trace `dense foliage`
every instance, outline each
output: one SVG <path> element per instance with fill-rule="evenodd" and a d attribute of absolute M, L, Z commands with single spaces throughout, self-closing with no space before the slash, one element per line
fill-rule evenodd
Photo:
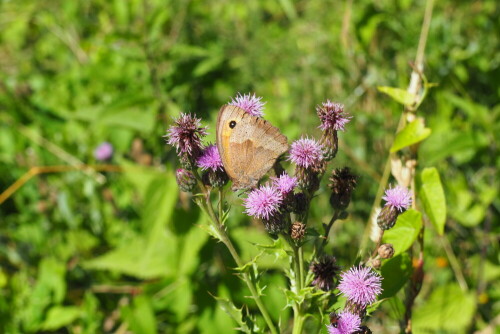
<path fill-rule="evenodd" d="M 394 1 L 178 1 L 140 0 L 45 1 L 19 0 L 0 2 L 0 280 L 0 333 L 58 332 L 63 333 L 232 333 L 237 325 L 224 311 L 215 295 L 252 310 L 256 308 L 244 283 L 233 273 L 234 263 L 225 246 L 214 241 L 203 228 L 207 219 L 186 193 L 180 192 L 175 181 L 176 153 L 161 137 L 181 111 L 197 113 L 209 127 L 209 141 L 214 142 L 216 112 L 238 92 L 255 92 L 265 100 L 266 119 L 277 125 L 291 141 L 308 132 L 320 136 L 314 107 L 326 98 L 343 103 L 353 119 L 340 139 L 340 149 L 332 167 L 350 166 L 360 177 L 346 218 L 333 226 L 334 241 L 326 248 L 349 266 L 356 260 L 403 108 L 400 104 L 378 90 L 377 86 L 407 87 L 421 32 L 426 2 Z M 414 332 L 465 333 L 492 328 L 500 322 L 499 192 L 500 76 L 500 6 L 496 0 L 435 2 L 425 54 L 424 75 L 434 85 L 417 111 L 431 132 L 418 150 L 418 182 L 440 177 L 446 198 L 447 216 L 442 237 L 426 215 L 425 281 L 416 300 L 413 317 Z M 268 286 L 263 298 L 275 323 L 286 329 L 291 318 L 282 290 L 289 283 L 279 270 L 285 259 L 262 255 L 259 260 L 261 286 Z M 246 216 L 237 195 L 227 199 L 233 208 L 226 227 L 242 258 L 248 261 L 257 254 L 253 244 L 271 242 L 262 225 Z M 369 324 L 373 332 L 398 333 L 404 290 L 395 288 L 394 296 L 379 306 Z M 329 221 L 332 213 L 326 196 L 319 196 L 308 218 L 318 226 Z M 114 154 L 108 162 L 95 161 L 94 150 L 104 141 L 112 143 Z M 33 177 L 7 197 L 3 191 L 17 181 Z M 304 332 L 317 330 L 312 321 Z M 318 194 L 329 191 L 323 183 Z M 401 274 L 411 276 L 411 268 Z"/>

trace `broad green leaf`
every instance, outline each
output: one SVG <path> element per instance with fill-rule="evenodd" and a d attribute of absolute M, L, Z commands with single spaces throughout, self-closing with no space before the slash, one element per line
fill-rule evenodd
<path fill-rule="evenodd" d="M 383 238 L 383 242 L 392 244 L 395 251 L 395 256 L 404 252 L 411 247 L 411 246 L 416 239 L 422 227 L 422 217 L 421 213 L 412 209 L 410 209 L 398 216 L 395 226 L 391 229 L 385 232 Z"/>
<path fill-rule="evenodd" d="M 157 332 L 156 320 L 151 302 L 151 301 L 147 296 L 143 295 L 139 295 L 134 298 L 132 305 L 123 309 L 122 314 L 123 320 L 127 322 L 130 326 L 133 333 L 150 334 L 156 334 Z"/>
<path fill-rule="evenodd" d="M 79 308 L 74 306 L 62 307 L 64 306 L 55 306 L 50 308 L 47 314 L 45 321 L 41 324 L 41 330 L 52 331 L 68 325 L 74 321 L 80 316 L 81 312 Z"/>
<path fill-rule="evenodd" d="M 384 263 L 381 269 L 381 273 L 383 277 L 382 285 L 383 291 L 379 299 L 388 298 L 393 296 L 405 285 L 412 273 L 412 262 L 410 258 L 407 253 L 403 253 L 399 255 L 392 258 Z"/>
<path fill-rule="evenodd" d="M 243 308 L 239 309 L 228 299 L 214 296 L 220 307 L 234 320 L 238 323 L 239 327 L 237 328 L 238 330 L 248 334 L 252 333 L 251 329 L 248 326 L 244 319 L 242 311 Z"/>
<path fill-rule="evenodd" d="M 378 86 L 377 88 L 379 91 L 388 95 L 393 99 L 398 102 L 404 105 L 410 105 L 414 103 L 415 101 L 415 95 L 414 95 L 403 89 L 385 86 Z"/>
<path fill-rule="evenodd" d="M 439 235 L 443 235 L 446 218 L 446 205 L 445 196 L 438 171 L 433 167 L 431 168 L 427 168 L 423 170 L 420 176 L 421 182 L 420 191 L 419 193 L 426 213 Z"/>
<path fill-rule="evenodd" d="M 423 119 L 418 118 L 413 121 L 405 126 L 401 131 L 397 133 L 396 137 L 390 150 L 392 153 L 402 149 L 406 147 L 417 143 L 427 138 L 431 133 L 431 129 L 425 127 Z"/>
<path fill-rule="evenodd" d="M 446 331 L 454 333 L 464 333 L 470 324 L 475 313 L 476 305 L 474 294 L 471 292 L 463 292 L 457 284 L 453 283 L 435 288 L 428 300 L 420 307 L 415 309 L 412 320 L 415 334 L 422 333 L 426 333 L 438 331 Z"/>

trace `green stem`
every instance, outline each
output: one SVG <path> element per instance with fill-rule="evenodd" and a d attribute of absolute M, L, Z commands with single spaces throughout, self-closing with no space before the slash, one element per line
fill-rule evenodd
<path fill-rule="evenodd" d="M 294 307 L 295 316 L 294 321 L 294 325 L 293 329 L 292 334 L 301 334 L 303 330 L 303 326 L 305 321 L 305 317 L 301 314 L 300 309 L 300 307 L 297 311 Z"/>
<path fill-rule="evenodd" d="M 203 205 L 211 218 L 211 222 L 216 230 L 220 240 L 222 241 L 229 251 L 238 267 L 243 268 L 244 264 L 235 249 L 224 228 L 219 219 L 216 215 L 210 199 L 210 193 L 201 180 L 198 174 L 194 172 L 195 175 L 198 180 L 198 183 L 205 197 L 205 201 Z M 271 333 L 276 334 L 278 333 L 267 310 L 260 297 L 250 275 L 246 272 L 242 272 L 241 276 L 247 285 L 250 291 L 252 296 L 256 303 Z M 219 208 L 220 212 L 223 204 L 219 204 Z M 220 199 L 222 199 L 222 195 L 220 193 Z"/>
<path fill-rule="evenodd" d="M 327 226 L 326 226 L 323 240 L 320 245 L 318 250 L 317 255 L 318 257 L 322 255 L 324 248 L 326 245 L 328 241 L 328 237 L 331 229 L 334 223 L 338 218 L 340 214 L 340 211 L 336 210 L 335 210 L 333 215 L 330 221 Z"/>

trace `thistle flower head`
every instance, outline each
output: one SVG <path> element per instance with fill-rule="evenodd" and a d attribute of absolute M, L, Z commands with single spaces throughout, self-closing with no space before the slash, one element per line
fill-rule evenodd
<path fill-rule="evenodd" d="M 200 151 L 202 146 L 201 139 L 207 134 L 206 127 L 201 127 L 201 119 L 195 117 L 190 114 L 182 113 L 179 118 L 174 120 L 174 125 L 170 126 L 166 135 L 168 144 L 176 147 L 177 152 L 185 153 L 191 155 Z"/>
<path fill-rule="evenodd" d="M 102 161 L 107 160 L 111 158 L 113 154 L 113 147 L 111 143 L 107 142 L 102 142 L 94 151 L 94 156 L 96 160 Z"/>
<path fill-rule="evenodd" d="M 248 196 L 244 201 L 245 211 L 248 215 L 258 218 L 263 219 L 268 219 L 274 215 L 279 212 L 279 207 L 282 202 L 283 198 L 280 192 L 275 186 L 269 185 L 264 185 L 259 188 L 252 190 Z"/>
<path fill-rule="evenodd" d="M 316 261 L 311 264 L 310 268 L 314 275 L 314 279 L 311 285 L 315 285 L 318 288 L 324 291 L 331 291 L 334 287 L 334 281 L 341 269 L 336 263 L 336 258 L 332 256 L 325 256 L 316 262 Z"/>
<path fill-rule="evenodd" d="M 222 161 L 218 150 L 216 145 L 208 145 L 203 151 L 197 160 L 197 165 L 204 170 L 210 169 L 213 171 L 218 171 L 216 170 L 223 171 L 223 166 Z"/>
<path fill-rule="evenodd" d="M 334 103 L 329 100 L 316 107 L 317 114 L 321 121 L 321 125 L 319 127 L 324 131 L 331 130 L 340 131 L 344 131 L 345 125 L 349 122 L 352 117 L 344 111 L 344 104 Z"/>
<path fill-rule="evenodd" d="M 290 149 L 289 154 L 289 160 L 301 167 L 307 168 L 320 166 L 323 160 L 323 155 L 322 146 L 315 140 L 311 138 L 303 137 L 302 138 L 293 142 Z"/>
<path fill-rule="evenodd" d="M 338 287 L 341 293 L 345 295 L 350 300 L 359 305 L 366 306 L 374 302 L 378 296 L 382 291 L 381 285 L 382 277 L 370 268 L 361 266 L 359 267 L 352 267 L 349 271 L 341 273 L 341 279 Z"/>
<path fill-rule="evenodd" d="M 257 97 L 255 94 L 251 95 L 250 93 L 242 95 L 239 92 L 236 97 L 232 99 L 229 105 L 237 106 L 241 108 L 250 114 L 254 116 L 261 117 L 264 115 L 263 111 L 265 102 L 261 102 L 262 97 Z"/>
<path fill-rule="evenodd" d="M 408 189 L 404 187 L 398 185 L 398 186 L 391 188 L 387 189 L 383 198 L 386 202 L 385 206 L 390 206 L 396 209 L 401 212 L 407 210 L 410 206 L 412 202 L 411 195 Z"/>
<path fill-rule="evenodd" d="M 329 334 L 350 334 L 354 333 L 360 329 L 361 321 L 359 316 L 346 311 L 338 313 L 338 322 L 336 323 L 336 327 L 333 325 L 328 325 L 327 328 Z"/>
<path fill-rule="evenodd" d="M 283 196 L 285 196 L 293 192 L 294 189 L 297 185 L 297 179 L 298 178 L 289 176 L 289 175 L 285 172 L 278 177 L 276 177 L 272 178 L 272 183 L 280 192 Z"/>

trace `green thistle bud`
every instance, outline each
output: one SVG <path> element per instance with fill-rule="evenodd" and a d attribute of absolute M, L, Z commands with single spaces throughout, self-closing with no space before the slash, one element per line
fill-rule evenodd
<path fill-rule="evenodd" d="M 191 192 L 195 186 L 196 184 L 196 179 L 194 175 L 191 171 L 184 169 L 178 169 L 176 172 L 176 180 L 178 184 L 180 189 L 185 192 Z"/>
<path fill-rule="evenodd" d="M 393 227 L 396 222 L 397 218 L 399 214 L 398 210 L 392 206 L 384 206 L 380 212 L 380 213 L 377 218 L 377 223 L 380 228 L 385 231 Z"/>

